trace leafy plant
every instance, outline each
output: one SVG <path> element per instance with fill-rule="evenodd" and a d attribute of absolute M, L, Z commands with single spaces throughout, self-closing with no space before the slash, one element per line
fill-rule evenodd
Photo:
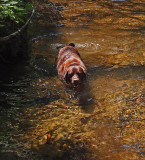
<path fill-rule="evenodd" d="M 0 0 L 1 1 L 0 8 L 0 27 L 6 26 L 5 25 L 8 20 L 12 20 L 10 21 L 17 23 L 23 22 L 24 23 L 26 15 L 27 15 L 28 11 L 31 11 L 32 9 L 32 4 L 28 3 L 25 3 L 24 0 Z"/>

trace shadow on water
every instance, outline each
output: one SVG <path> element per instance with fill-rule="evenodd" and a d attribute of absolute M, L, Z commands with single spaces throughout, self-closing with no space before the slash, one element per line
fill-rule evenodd
<path fill-rule="evenodd" d="M 93 112 L 93 111 L 97 104 L 95 101 L 91 92 L 91 88 L 90 87 L 89 82 L 87 79 L 81 86 L 81 87 L 76 89 L 74 88 L 65 88 L 65 85 L 64 87 L 66 92 L 69 94 L 70 98 L 71 99 L 77 101 L 77 103 L 81 108 L 84 112 L 89 113 Z"/>
<path fill-rule="evenodd" d="M 45 105 L 59 98 L 58 94 L 57 96 L 51 94 L 51 89 L 49 88 L 47 89 L 47 93 L 45 96 L 41 97 L 38 95 L 37 91 L 33 85 L 38 79 L 38 78 L 51 77 L 56 76 L 57 71 L 53 68 L 56 67 L 43 57 L 41 56 L 36 56 L 32 55 L 31 59 L 26 62 L 27 61 L 20 61 L 20 63 L 14 64 L 1 64 L 0 67 L 0 101 L 0 119 L 1 123 L 0 128 L 0 159 L 19 159 L 19 156 L 14 152 L 12 148 L 15 148 L 16 142 L 12 137 L 14 133 L 18 131 L 19 126 L 18 124 L 21 120 L 18 118 L 25 109 L 35 105 L 35 106 L 39 107 L 40 106 Z M 24 124 L 23 124 L 23 126 L 29 126 Z"/>
<path fill-rule="evenodd" d="M 91 86 L 90 88 L 89 82 L 86 82 L 84 85 L 84 86 L 81 91 L 78 92 L 77 95 L 78 93 L 78 98 L 79 104 L 83 110 L 84 111 L 87 113 L 92 113 L 97 106 L 97 102 L 95 101 L 95 97 L 93 97 L 93 95 L 91 91 Z"/>
<path fill-rule="evenodd" d="M 5 97 L 7 99 L 2 102 L 6 103 L 8 100 L 8 104 L 4 106 L 8 107 L 9 104 L 12 104 L 13 106 L 18 103 L 20 103 L 19 106 L 23 106 L 26 104 L 30 103 L 30 105 L 34 104 L 42 100 L 39 100 L 39 98 L 36 98 L 35 89 L 33 89 L 32 83 L 36 81 L 38 78 L 47 77 L 56 76 L 57 73 L 55 69 L 54 70 L 55 65 L 48 62 L 44 57 L 40 56 L 32 56 L 31 60 L 28 62 L 22 62 L 15 65 L 5 65 L 1 66 L 1 80 L 0 78 L 1 85 L 1 96 Z M 27 94 L 30 94 L 30 96 L 28 99 Z M 26 100 L 24 96 L 22 99 L 22 95 L 27 97 L 26 98 Z M 50 97 L 47 97 L 47 102 L 49 98 Z M 16 97 L 17 99 L 17 100 L 15 99 Z M 42 102 L 44 100 L 43 98 Z M 40 105 L 42 105 L 41 102 Z M 35 101 L 37 102 L 32 102 Z"/>

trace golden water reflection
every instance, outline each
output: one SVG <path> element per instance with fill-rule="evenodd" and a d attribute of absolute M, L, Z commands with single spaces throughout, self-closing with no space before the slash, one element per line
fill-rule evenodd
<path fill-rule="evenodd" d="M 23 132 L 23 136 L 20 136 L 16 139 L 23 144 L 19 146 L 18 152 L 23 155 L 22 149 L 23 147 L 30 152 L 38 153 L 35 159 L 63 159 L 80 160 L 84 159 L 95 160 L 97 159 L 102 160 L 129 160 L 133 159 L 138 160 L 143 160 L 145 157 L 145 103 L 145 41 L 144 37 L 145 33 L 145 9 L 144 11 L 145 4 L 143 0 L 117 1 L 118 0 L 82 1 L 53 0 L 53 3 L 44 1 L 34 2 L 39 4 L 37 8 L 36 20 L 38 21 L 37 27 L 34 26 L 34 34 L 36 38 L 33 44 L 33 54 L 42 55 L 54 64 L 58 51 L 56 47 L 74 42 L 88 68 L 88 84 L 85 89 L 76 95 L 73 91 L 65 88 L 59 81 L 56 75 L 52 77 L 38 79 L 38 81 L 33 83 L 38 93 L 38 97 L 45 97 L 51 89 L 51 101 L 47 105 L 39 107 L 34 106 L 25 110 L 21 120 L 21 128 L 20 133 Z"/>

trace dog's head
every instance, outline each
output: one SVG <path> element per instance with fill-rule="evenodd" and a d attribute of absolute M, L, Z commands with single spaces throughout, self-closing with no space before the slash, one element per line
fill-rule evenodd
<path fill-rule="evenodd" d="M 86 69 L 82 67 L 79 65 L 71 65 L 73 66 L 69 66 L 67 70 L 67 72 L 65 76 L 65 79 L 67 83 L 72 85 L 74 87 L 79 87 L 83 82 L 86 78 Z"/>

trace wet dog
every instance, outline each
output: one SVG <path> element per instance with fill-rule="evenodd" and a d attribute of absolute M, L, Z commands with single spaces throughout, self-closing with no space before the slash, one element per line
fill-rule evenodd
<path fill-rule="evenodd" d="M 76 46 L 72 43 L 60 49 L 58 56 L 57 63 L 57 68 L 59 79 L 65 84 L 76 88 L 77 87 L 81 86 L 81 85 L 86 78 L 87 72 L 87 70 L 80 56 L 80 55 L 75 47 Z"/>

